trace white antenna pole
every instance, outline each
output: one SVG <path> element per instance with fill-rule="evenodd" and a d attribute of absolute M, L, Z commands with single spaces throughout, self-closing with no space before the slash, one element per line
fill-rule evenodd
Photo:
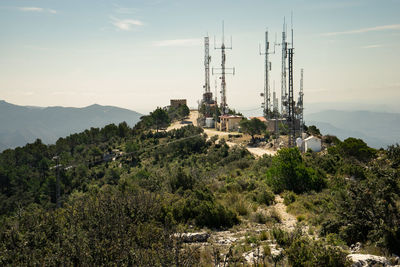
<path fill-rule="evenodd" d="M 292 37 L 291 35 L 292 39 L 292 43 L 291 41 L 292 45 L 292 48 L 294 48 L 294 44 L 293 31 L 294 33 L 293 28 L 293 10 L 291 13 L 291 33 Z"/>

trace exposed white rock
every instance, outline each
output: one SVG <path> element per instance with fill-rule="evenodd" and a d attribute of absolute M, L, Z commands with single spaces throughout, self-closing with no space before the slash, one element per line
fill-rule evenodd
<path fill-rule="evenodd" d="M 362 267 L 373 266 L 376 264 L 380 264 L 383 266 L 391 266 L 390 262 L 385 257 L 368 254 L 349 254 L 346 258 L 353 262 L 352 267 Z"/>
<path fill-rule="evenodd" d="M 183 242 L 188 243 L 198 243 L 207 242 L 207 241 L 210 236 L 210 234 L 206 232 L 196 232 L 192 233 L 178 233 L 174 235 L 175 237 L 180 238 L 181 238 Z"/>

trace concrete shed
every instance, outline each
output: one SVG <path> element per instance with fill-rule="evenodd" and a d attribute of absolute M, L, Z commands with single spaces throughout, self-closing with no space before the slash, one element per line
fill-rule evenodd
<path fill-rule="evenodd" d="M 242 116 L 234 115 L 224 115 L 220 116 L 220 123 L 219 125 L 220 131 L 237 131 L 239 127 L 239 125 L 240 121 L 244 118 Z"/>
<path fill-rule="evenodd" d="M 310 149 L 314 152 L 320 152 L 321 150 L 322 143 L 320 138 L 314 136 L 310 136 L 304 140 L 304 150 L 307 151 Z"/>

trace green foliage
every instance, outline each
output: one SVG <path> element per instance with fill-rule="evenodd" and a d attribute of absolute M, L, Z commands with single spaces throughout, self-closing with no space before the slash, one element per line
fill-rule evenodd
<path fill-rule="evenodd" d="M 290 191 L 286 191 L 285 193 L 284 191 L 283 197 L 284 195 L 284 199 L 283 203 L 287 206 L 296 201 L 296 194 L 294 192 Z"/>
<path fill-rule="evenodd" d="M 249 134 L 252 138 L 252 142 L 254 142 L 254 137 L 257 133 L 258 135 L 262 134 L 266 129 L 266 125 L 263 122 L 256 118 L 254 118 L 250 120 L 244 119 L 240 122 L 240 125 L 242 132 Z"/>
<path fill-rule="evenodd" d="M 11 218 L 0 226 L 0 265 L 70 265 L 85 266 L 102 265 L 106 263 L 116 263 L 120 265 L 143 266 L 151 266 L 180 265 L 180 263 L 188 260 L 196 264 L 195 258 L 184 254 L 176 259 L 176 253 L 181 249 L 174 240 L 173 231 L 168 222 L 162 223 L 162 217 L 160 199 L 155 195 L 141 191 L 134 194 L 107 186 L 96 193 L 90 194 L 74 194 L 67 205 L 56 211 L 47 212 L 40 207 L 32 206 L 27 210 L 20 213 L 18 217 Z"/>
<path fill-rule="evenodd" d="M 288 260 L 291 266 L 330 266 L 335 267 L 346 266 L 350 266 L 350 263 L 346 259 L 346 252 L 339 247 L 332 246 L 323 241 L 319 240 L 315 241 L 310 239 L 306 237 L 298 237 L 293 240 L 290 245 L 286 251 L 288 256 Z"/>
<path fill-rule="evenodd" d="M 169 119 L 172 121 L 177 120 L 182 120 L 190 114 L 190 111 L 187 105 L 179 105 L 176 107 L 172 107 L 174 106 L 169 107 L 167 112 L 168 112 Z"/>
<path fill-rule="evenodd" d="M 261 184 L 255 191 L 256 192 L 255 197 L 255 201 L 260 204 L 270 205 L 273 204 L 275 197 L 274 193 L 272 192 L 270 188 L 266 187 L 266 186 Z"/>
<path fill-rule="evenodd" d="M 320 130 L 314 125 L 310 125 L 312 126 L 308 126 L 307 129 L 307 133 L 310 135 L 321 135 Z"/>
<path fill-rule="evenodd" d="M 313 240 L 307 237 L 303 236 L 301 229 L 297 228 L 291 233 L 289 233 L 279 228 L 272 228 L 272 235 L 278 244 L 285 249 L 285 253 L 288 259 L 290 266 L 350 266 L 350 263 L 346 259 L 346 252 L 341 247 L 333 246 L 323 240 Z"/>
<path fill-rule="evenodd" d="M 287 135 L 289 131 L 289 127 L 288 127 L 287 123 L 285 123 L 279 122 L 279 127 L 278 125 L 279 130 L 279 134 L 282 135 Z"/>
<path fill-rule="evenodd" d="M 193 191 L 186 191 L 183 198 L 170 204 L 173 206 L 171 211 L 176 221 L 181 222 L 189 222 L 193 221 L 197 226 L 203 227 L 205 226 L 211 228 L 230 227 L 238 223 L 238 219 L 235 213 L 216 202 L 214 197 L 209 190 L 197 190 Z"/>
<path fill-rule="evenodd" d="M 398 206 L 399 196 L 398 174 L 388 171 L 383 171 L 378 169 L 373 171 L 367 179 L 356 182 L 349 182 L 349 186 L 345 192 L 336 195 L 336 205 L 332 215 L 329 219 L 324 221 L 322 225 L 322 234 L 335 233 L 349 245 L 358 242 L 365 242 L 368 240 L 385 251 L 386 249 L 390 252 L 399 253 L 400 243 L 400 232 L 399 228 L 400 222 L 400 211 Z"/>
<path fill-rule="evenodd" d="M 360 179 L 364 179 L 366 178 L 366 174 L 363 166 L 357 165 L 359 164 L 345 163 L 339 168 L 338 173 L 339 174 L 352 177 L 353 178 Z"/>
<path fill-rule="evenodd" d="M 350 137 L 333 147 L 331 147 L 327 150 L 331 154 L 338 154 L 342 156 L 343 157 L 349 158 L 353 158 L 363 162 L 367 162 L 374 158 L 376 154 L 376 150 L 367 146 L 367 145 L 363 140 Z"/>
<path fill-rule="evenodd" d="M 295 266 L 328 266 L 343 260 L 341 252 L 334 249 L 329 245 L 352 244 L 359 241 L 380 248 L 383 253 L 400 253 L 399 184 L 399 145 L 388 147 L 387 151 L 376 151 L 367 147 L 361 140 L 347 139 L 341 143 L 332 138 L 328 154 L 309 153 L 302 156 L 297 149 L 281 149 L 275 157 L 266 156 L 256 159 L 245 149 L 239 147 L 229 148 L 224 140 L 208 140 L 202 129 L 190 125 L 177 130 L 155 132 L 150 128 L 158 128 L 149 114 L 132 129 L 126 123 L 91 129 L 59 139 L 55 145 L 45 145 L 39 140 L 25 146 L 0 153 L 0 265 L 111 265 L 162 266 L 198 265 L 198 255 L 173 238 L 177 224 L 187 227 L 219 229 L 231 227 L 239 222 L 239 216 L 260 223 L 281 221 L 279 214 L 272 209 L 269 216 L 257 211 L 260 205 L 271 205 L 274 200 L 274 192 L 283 192 L 284 202 L 297 218 L 321 230 L 323 237 L 316 241 L 290 234 L 280 230 L 272 230 L 271 234 L 285 250 L 289 263 Z M 60 160 L 60 184 L 63 207 L 55 211 L 56 193 L 56 163 L 53 159 L 57 154 Z M 114 160 L 103 160 L 117 156 Z"/>
<path fill-rule="evenodd" d="M 325 181 L 323 177 L 319 176 L 314 169 L 306 167 L 302 159 L 300 152 L 297 148 L 284 148 L 279 150 L 277 154 L 273 159 L 271 168 L 267 172 L 267 182 L 272 188 L 274 192 L 279 193 L 285 190 L 290 190 L 299 193 L 305 192 L 311 190 L 321 190 L 325 185 Z"/>
<path fill-rule="evenodd" d="M 399 168 L 400 166 L 400 145 L 398 144 L 394 144 L 396 145 L 392 145 L 387 148 L 387 153 L 388 159 L 392 162 L 391 164 L 393 168 Z"/>
<path fill-rule="evenodd" d="M 154 126 L 157 131 L 157 133 L 159 129 L 164 128 L 168 126 L 170 122 L 170 119 L 166 110 L 165 109 L 158 107 L 157 109 L 150 113 L 150 121 L 153 128 Z"/>
<path fill-rule="evenodd" d="M 336 136 L 330 135 L 324 135 L 322 141 L 323 139 L 323 142 L 329 145 L 336 145 L 340 143 L 341 142 Z"/>

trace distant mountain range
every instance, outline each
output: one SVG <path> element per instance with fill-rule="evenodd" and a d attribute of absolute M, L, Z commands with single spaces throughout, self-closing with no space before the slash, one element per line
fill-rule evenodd
<path fill-rule="evenodd" d="M 335 135 L 342 140 L 349 137 L 354 137 L 363 139 L 369 146 L 376 148 L 385 148 L 389 145 L 397 143 L 400 143 L 400 114 L 397 113 L 362 111 L 350 111 L 326 110 L 315 113 L 306 115 L 305 118 L 307 125 L 315 125 L 320 129 L 322 134 L 330 134 Z"/>
<path fill-rule="evenodd" d="M 135 125 L 139 120 L 142 114 L 126 109 L 110 106 L 103 106 L 95 104 L 84 108 L 54 107 L 43 107 L 20 106 L 11 104 L 4 101 L 0 101 L 0 151 L 9 148 L 14 148 L 18 146 L 22 146 L 39 138 L 44 143 L 48 144 L 55 143 L 58 138 L 67 136 L 73 133 L 76 133 L 92 127 L 102 127 L 108 124 L 113 123 L 117 124 L 121 122 L 125 121 L 131 126 Z"/>

